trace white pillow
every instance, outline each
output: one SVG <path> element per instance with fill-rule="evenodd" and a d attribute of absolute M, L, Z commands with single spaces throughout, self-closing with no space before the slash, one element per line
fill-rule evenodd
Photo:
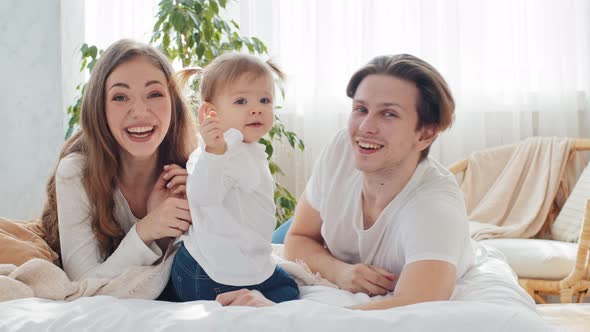
<path fill-rule="evenodd" d="M 507 262 L 510 266 L 520 278 L 559 280 L 564 278 L 574 269 L 577 252 L 577 244 L 551 240 L 502 238 L 498 239 L 481 240 L 480 243 L 497 249 L 503 253 Z"/>
<path fill-rule="evenodd" d="M 579 238 L 585 210 L 586 202 L 590 197 L 590 164 L 585 167 L 585 168 L 579 177 L 573 190 L 570 194 L 559 214 L 551 227 L 552 237 L 554 240 L 570 242 L 577 242 Z"/>

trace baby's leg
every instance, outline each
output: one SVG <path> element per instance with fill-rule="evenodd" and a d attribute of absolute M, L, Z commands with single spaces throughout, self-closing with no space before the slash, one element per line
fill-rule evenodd
<path fill-rule="evenodd" d="M 225 286 L 214 281 L 208 276 L 204 270 L 186 249 L 182 243 L 173 261 L 171 273 L 171 277 L 174 291 L 181 302 L 200 300 L 215 300 L 216 296 L 221 293 L 237 289 L 230 286 Z"/>
<path fill-rule="evenodd" d="M 284 270 L 277 265 L 274 272 L 269 278 L 259 285 L 253 288 L 259 290 L 268 299 L 276 303 L 298 299 L 299 295 L 299 290 L 297 285 L 293 278 Z"/>

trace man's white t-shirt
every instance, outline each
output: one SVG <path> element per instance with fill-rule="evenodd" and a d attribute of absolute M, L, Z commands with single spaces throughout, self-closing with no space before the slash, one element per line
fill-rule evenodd
<path fill-rule="evenodd" d="M 456 267 L 458 280 L 474 263 L 474 253 L 468 229 L 468 223 L 463 196 L 453 175 L 441 164 L 430 158 L 426 158 L 420 162 L 410 180 L 401 192 L 389 203 L 371 228 L 364 230 L 361 194 L 363 174 L 355 168 L 352 148 L 347 131 L 343 129 L 323 151 L 315 166 L 314 170 L 305 190 L 307 200 L 315 210 L 319 211 L 322 221 L 321 234 L 328 249 L 334 257 L 352 264 L 360 263 L 378 266 L 399 275 L 406 264 L 424 260 L 438 260 L 447 262 Z"/>
<path fill-rule="evenodd" d="M 270 173 L 264 145 L 257 143 L 244 143 L 242 134 L 237 129 L 229 129 L 224 135 L 227 145 L 227 150 L 222 156 L 205 152 L 203 144 L 190 155 L 187 165 L 187 194 L 192 220 L 192 224 L 186 234 L 181 237 L 187 250 L 213 280 L 222 284 L 240 286 L 260 284 L 273 274 L 275 266 L 271 256 L 272 249 L 271 240 L 275 225 L 274 181 Z"/>

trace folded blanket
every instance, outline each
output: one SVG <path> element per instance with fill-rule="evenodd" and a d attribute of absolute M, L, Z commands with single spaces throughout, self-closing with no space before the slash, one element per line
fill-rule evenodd
<path fill-rule="evenodd" d="M 42 237 L 42 233 L 40 229 L 40 223 L 37 221 L 16 221 L 0 218 L 0 264 L 12 264 L 18 266 L 33 258 L 37 258 L 46 260 L 50 262 L 56 262 L 59 256 L 49 247 Z"/>
<path fill-rule="evenodd" d="M 153 265 L 149 266 L 132 266 L 122 274 L 112 279 L 104 279 L 90 278 L 79 281 L 71 281 L 63 270 L 45 259 L 32 259 L 18 267 L 13 264 L 0 264 L 0 302 L 16 299 L 31 297 L 37 297 L 55 300 L 71 301 L 82 297 L 100 295 L 108 295 L 120 298 L 153 299 L 157 298 L 164 288 L 169 278 L 173 258 L 178 246 L 171 244 L 162 258 Z M 298 285 L 320 285 L 336 287 L 328 281 L 311 272 L 305 264 L 288 261 L 278 256 L 282 253 L 282 245 L 274 245 L 273 249 L 275 262 L 293 276 Z"/>
<path fill-rule="evenodd" d="M 537 137 L 528 139 L 519 144 L 504 146 L 475 153 L 468 158 L 468 164 L 461 187 L 465 195 L 465 201 L 470 223 L 471 237 L 477 240 L 493 238 L 529 238 L 535 236 L 541 229 L 548 216 L 567 162 L 572 140 L 565 138 L 541 138 Z"/>

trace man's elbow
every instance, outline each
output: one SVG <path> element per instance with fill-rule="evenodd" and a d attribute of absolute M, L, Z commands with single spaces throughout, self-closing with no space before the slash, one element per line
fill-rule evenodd
<path fill-rule="evenodd" d="M 285 236 L 284 243 L 284 254 L 286 259 L 289 260 L 294 260 L 298 257 L 296 257 L 296 253 L 298 246 L 298 245 L 301 241 L 300 240 L 300 236 L 293 234 L 292 233 L 289 229 Z"/>
<path fill-rule="evenodd" d="M 395 294 L 394 297 L 402 297 L 413 303 L 431 302 L 440 301 L 448 301 L 451 297 L 454 289 L 454 285 L 451 287 L 447 287 L 436 289 L 425 289 L 422 291 L 418 292 Z"/>

